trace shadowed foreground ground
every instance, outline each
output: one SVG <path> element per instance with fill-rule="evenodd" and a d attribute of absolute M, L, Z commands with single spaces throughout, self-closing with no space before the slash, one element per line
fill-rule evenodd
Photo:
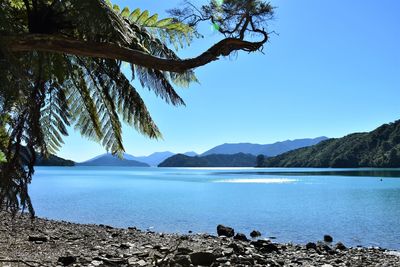
<path fill-rule="evenodd" d="M 134 228 L 124 229 L 118 229 L 106 226 L 77 224 L 40 219 L 31 220 L 26 216 L 19 216 L 13 221 L 8 213 L 0 213 L 0 266 L 131 266 L 287 266 L 400 266 L 400 253 L 377 248 L 347 248 L 323 243 L 302 245 L 284 244 L 275 244 L 265 240 L 241 241 L 223 237 L 216 237 L 208 235 L 179 235 L 145 232 Z"/>

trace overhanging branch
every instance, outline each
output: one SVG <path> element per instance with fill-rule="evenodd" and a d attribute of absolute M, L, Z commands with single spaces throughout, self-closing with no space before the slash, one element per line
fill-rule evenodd
<path fill-rule="evenodd" d="M 220 56 L 227 56 L 233 52 L 240 50 L 250 52 L 254 52 L 261 48 L 268 39 L 268 35 L 264 32 L 264 37 L 262 41 L 256 42 L 251 42 L 234 38 L 227 38 L 222 40 L 197 57 L 181 60 L 164 59 L 144 53 L 140 51 L 117 45 L 113 43 L 106 43 L 90 42 L 73 39 L 60 36 L 41 34 L 32 34 L 13 36 L 0 36 L 0 41 L 10 52 L 20 52 L 39 51 L 68 54 L 87 57 L 114 59 L 123 61 L 148 68 L 180 73 L 205 65 L 213 61 L 218 60 Z"/>

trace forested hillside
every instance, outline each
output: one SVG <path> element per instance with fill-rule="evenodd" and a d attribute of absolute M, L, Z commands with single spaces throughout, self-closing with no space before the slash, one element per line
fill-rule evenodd
<path fill-rule="evenodd" d="M 161 167 L 254 167 L 256 164 L 256 156 L 249 154 L 239 153 L 232 155 L 222 155 L 216 154 L 205 156 L 198 156 L 192 157 L 181 154 L 178 154 L 167 159 L 158 166 Z"/>
<path fill-rule="evenodd" d="M 383 125 L 371 132 L 367 133 L 356 133 L 348 135 L 342 138 L 330 139 L 310 147 L 294 150 L 275 157 L 266 159 L 265 166 L 270 167 L 325 167 L 342 168 L 365 167 L 400 167 L 400 120 L 393 123 Z"/>

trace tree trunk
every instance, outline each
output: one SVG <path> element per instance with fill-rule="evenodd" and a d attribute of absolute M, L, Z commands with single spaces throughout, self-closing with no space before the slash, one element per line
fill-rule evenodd
<path fill-rule="evenodd" d="M 101 58 L 114 59 L 123 61 L 148 68 L 171 72 L 182 73 L 188 70 L 205 65 L 213 61 L 218 60 L 220 56 L 227 56 L 232 52 L 241 50 L 249 52 L 254 52 L 261 48 L 268 38 L 267 35 L 261 42 L 251 42 L 233 38 L 227 38 L 222 40 L 197 57 L 181 60 L 164 59 L 148 54 L 112 43 L 108 43 L 88 42 L 54 35 L 38 34 L 29 34 L 21 36 L 0 36 L 0 43 L 5 44 L 7 49 L 12 52 L 44 51 L 45 52 L 62 53 L 80 56 Z"/>

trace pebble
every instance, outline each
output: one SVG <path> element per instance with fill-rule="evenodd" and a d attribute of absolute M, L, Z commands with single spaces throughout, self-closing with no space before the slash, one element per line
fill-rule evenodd
<path fill-rule="evenodd" d="M 254 240 L 250 242 L 235 239 L 231 237 L 223 237 L 219 238 L 208 234 L 196 234 L 188 235 L 150 233 L 133 228 L 127 229 L 121 229 L 96 225 L 87 225 L 53 221 L 37 218 L 31 221 L 29 216 L 16 216 L 13 222 L 9 214 L 0 213 L 0 256 L 2 266 L 13 266 L 5 259 L 43 262 L 47 266 L 122 266 L 178 266 L 186 267 L 199 265 L 206 266 L 290 266 L 294 267 L 303 266 L 327 267 L 346 266 L 385 266 L 389 267 L 400 266 L 400 251 L 386 251 L 380 248 L 348 248 L 343 244 L 339 242 L 334 246 L 330 243 L 319 242 L 300 245 L 291 243 L 283 244 L 273 243 L 268 240 Z M 233 234 L 235 229 L 225 226 L 228 236 Z M 11 222 L 17 227 L 18 231 L 12 233 L 10 228 Z M 18 259 L 10 258 L 10 255 L 18 255 Z M 244 240 L 240 234 L 236 236 Z"/>
<path fill-rule="evenodd" d="M 146 266 L 147 265 L 146 261 L 142 260 L 141 260 L 136 263 L 140 266 Z"/>

